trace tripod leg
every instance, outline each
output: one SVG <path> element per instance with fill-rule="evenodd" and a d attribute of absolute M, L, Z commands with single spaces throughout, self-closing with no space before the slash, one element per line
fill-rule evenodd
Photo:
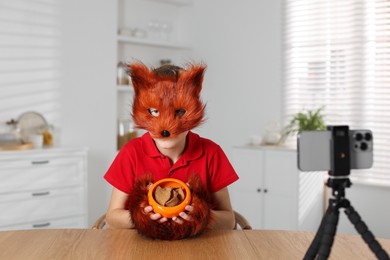
<path fill-rule="evenodd" d="M 318 259 L 328 259 L 334 241 L 334 237 L 336 233 L 338 221 L 339 219 L 339 207 L 337 206 L 331 206 L 333 209 L 327 218 L 327 220 L 325 224 L 323 232 L 324 232 L 318 252 Z"/>
<path fill-rule="evenodd" d="M 314 238 L 307 251 L 303 259 L 306 260 L 313 260 L 317 256 L 319 248 L 324 232 L 323 233 L 326 221 L 327 223 L 327 218 L 331 212 L 332 210 L 331 204 L 329 202 L 329 205 L 322 219 L 319 227 Z"/>
<path fill-rule="evenodd" d="M 355 209 L 351 206 L 350 206 L 346 208 L 345 212 L 348 218 L 358 232 L 369 247 L 374 254 L 375 254 L 377 258 L 382 260 L 390 259 L 388 254 L 383 249 L 379 243 L 375 238 L 372 232 L 368 229 L 367 225 L 363 222 L 360 216 Z"/>

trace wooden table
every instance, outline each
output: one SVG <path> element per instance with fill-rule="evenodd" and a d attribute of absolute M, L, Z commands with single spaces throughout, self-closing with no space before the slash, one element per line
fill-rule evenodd
<path fill-rule="evenodd" d="M 177 241 L 165 241 L 153 240 L 140 236 L 133 230 L 103 230 L 81 229 L 64 229 L 62 230 L 40 230 L 6 231 L 0 232 L 0 259 L 111 259 L 149 259 L 153 260 L 162 259 L 166 260 L 171 259 L 219 259 L 237 259 L 241 260 L 252 259 L 302 259 L 315 233 L 297 231 L 231 230 L 210 231 L 197 238 Z M 331 259 L 376 259 L 360 237 L 356 235 L 337 235 L 332 250 Z M 378 239 L 385 250 L 390 253 L 390 240 Z"/>

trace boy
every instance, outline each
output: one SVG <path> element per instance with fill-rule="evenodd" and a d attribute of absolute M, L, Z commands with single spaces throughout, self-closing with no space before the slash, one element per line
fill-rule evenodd
<path fill-rule="evenodd" d="M 138 63 L 128 65 L 134 89 L 134 99 L 132 116 L 137 127 L 148 131 L 143 136 L 130 141 L 123 147 L 106 173 L 105 178 L 113 187 L 110 203 L 106 216 L 108 228 L 133 228 L 134 224 L 129 212 L 127 202 L 135 181 L 141 176 L 147 174 L 152 174 L 154 181 L 169 177 L 179 179 L 187 183 L 190 174 L 198 174 L 204 186 L 210 194 L 213 205 L 211 212 L 213 221 L 210 227 L 215 228 L 234 229 L 235 221 L 227 186 L 239 178 L 221 148 L 213 142 L 203 138 L 190 131 L 203 122 L 204 110 L 200 97 L 205 66 L 193 65 L 186 69 L 171 65 L 166 65 L 150 71 L 145 65 Z M 150 219 L 159 223 L 170 221 L 183 225 L 193 220 L 191 214 L 196 209 L 197 205 L 187 205 L 185 212 L 181 212 L 178 216 L 168 219 L 155 212 L 149 204 L 140 209 L 151 218 Z"/>

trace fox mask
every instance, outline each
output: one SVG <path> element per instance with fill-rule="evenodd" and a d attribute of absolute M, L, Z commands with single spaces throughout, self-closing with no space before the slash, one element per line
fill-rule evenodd
<path fill-rule="evenodd" d="M 206 66 L 202 65 L 191 65 L 187 70 L 173 65 L 165 65 L 151 70 L 143 64 L 139 63 L 133 63 L 128 67 L 135 93 L 134 97 L 132 115 L 135 123 L 137 127 L 148 131 L 153 138 L 164 138 L 175 137 L 181 133 L 192 129 L 200 125 L 203 121 L 205 107 L 200 98 L 200 93 Z"/>

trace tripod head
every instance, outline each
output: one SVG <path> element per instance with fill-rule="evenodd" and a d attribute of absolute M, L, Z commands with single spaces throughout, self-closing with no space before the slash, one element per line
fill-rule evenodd
<path fill-rule="evenodd" d="M 332 188 L 332 194 L 335 198 L 339 200 L 343 198 L 345 198 L 345 188 L 349 188 L 352 184 L 349 178 L 328 178 L 326 185 L 330 188 Z"/>

